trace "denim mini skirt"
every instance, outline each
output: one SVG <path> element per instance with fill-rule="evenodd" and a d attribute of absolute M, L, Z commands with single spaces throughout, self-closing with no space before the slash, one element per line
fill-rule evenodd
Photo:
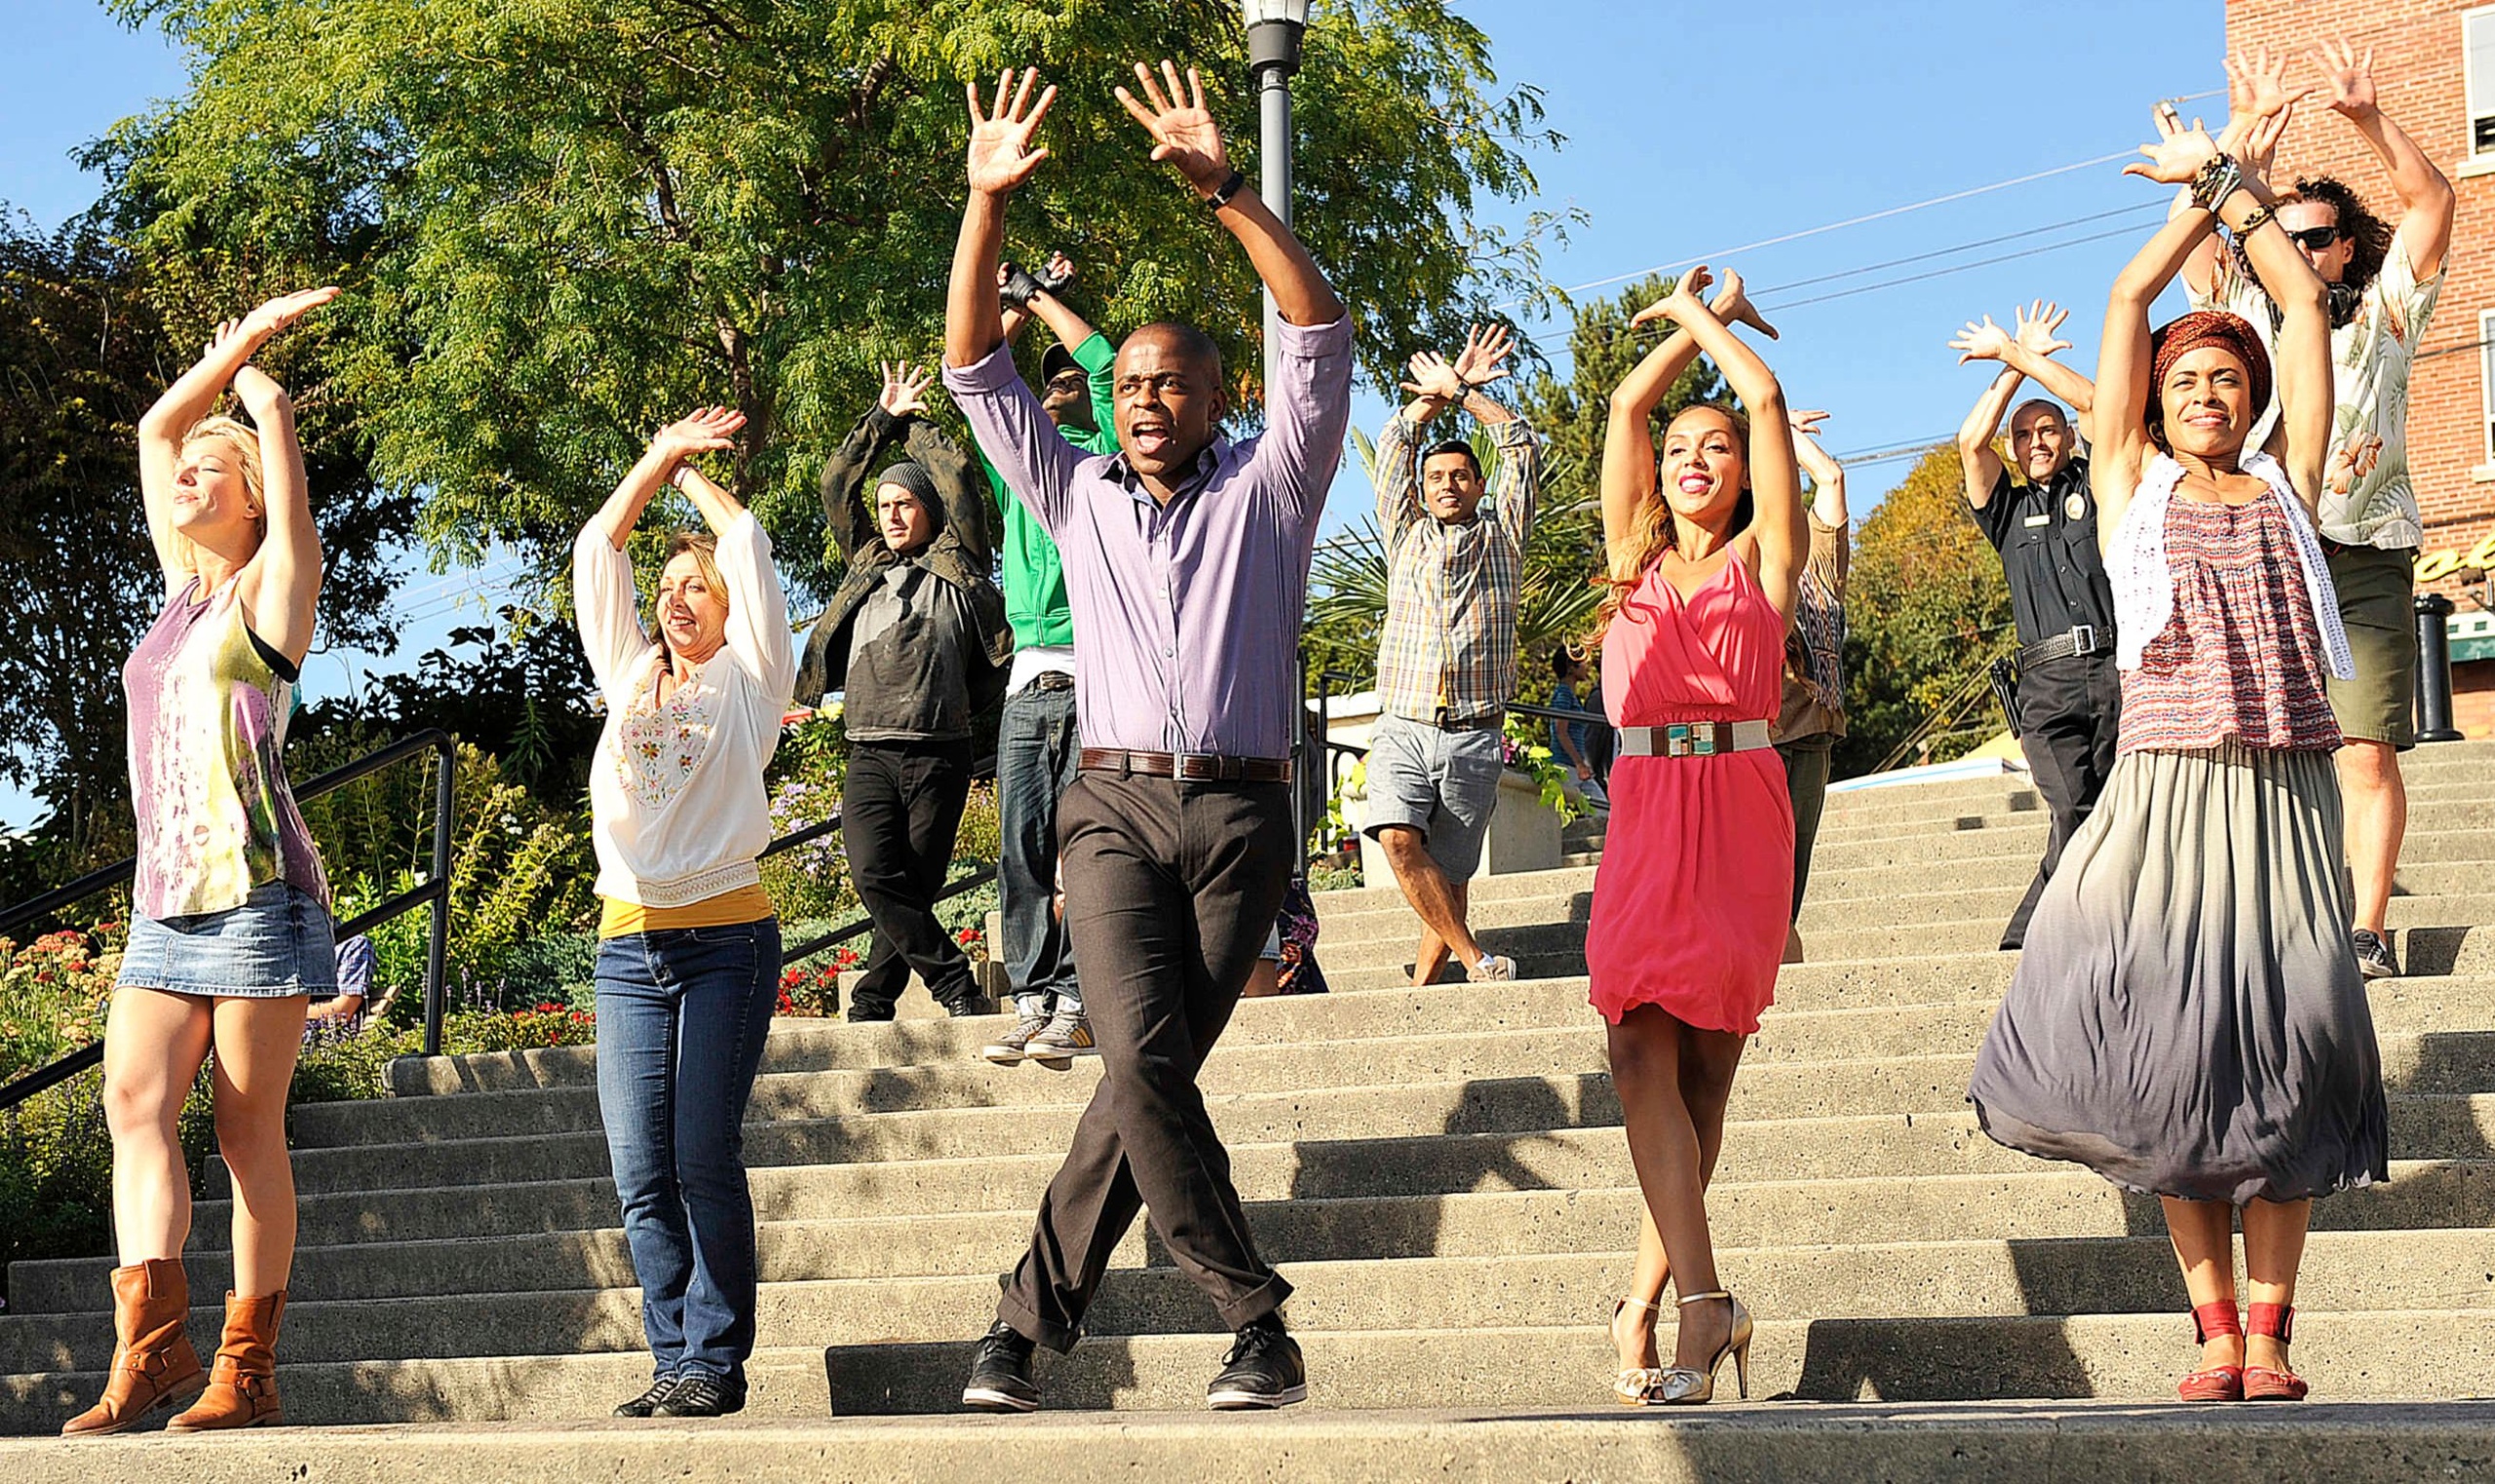
<path fill-rule="evenodd" d="M 222 911 L 156 920 L 134 912 L 116 984 L 196 996 L 271 999 L 337 992 L 331 915 L 316 896 L 281 879 L 254 888 L 244 905 Z"/>

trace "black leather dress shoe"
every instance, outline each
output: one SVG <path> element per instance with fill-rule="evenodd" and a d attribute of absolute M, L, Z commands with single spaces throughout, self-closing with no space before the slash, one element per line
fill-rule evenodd
<path fill-rule="evenodd" d="M 1280 1315 L 1273 1315 L 1242 1327 L 1223 1367 L 1208 1388 L 1208 1406 L 1216 1410 L 1273 1409 L 1304 1401 L 1307 1393 L 1304 1361 L 1296 1341 L 1286 1333 Z"/>
<path fill-rule="evenodd" d="M 1023 1413 L 1035 1411 L 1040 1403 L 1040 1392 L 1030 1374 L 1036 1345 L 1000 1320 L 988 1331 L 979 1344 L 963 1393 L 963 1406 L 981 1411 Z"/>

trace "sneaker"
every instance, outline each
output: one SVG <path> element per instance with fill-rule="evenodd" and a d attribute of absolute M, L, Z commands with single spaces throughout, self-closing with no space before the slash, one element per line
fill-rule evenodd
<path fill-rule="evenodd" d="M 961 1397 L 965 1408 L 993 1412 L 1023 1413 L 1035 1411 L 1040 1403 L 1040 1391 L 1031 1377 L 1031 1363 L 1037 1345 L 1000 1320 L 992 1326 L 979 1343 Z"/>
<path fill-rule="evenodd" d="M 2399 976 L 2401 971 L 2388 940 L 2373 931 L 2360 928 L 2352 932 L 2352 946 L 2361 972 L 2365 979 Z"/>
<path fill-rule="evenodd" d="M 744 1387 L 700 1371 L 688 1371 L 678 1377 L 674 1386 L 653 1408 L 653 1416 L 667 1418 L 714 1418 L 742 1411 L 747 1399 Z"/>
<path fill-rule="evenodd" d="M 1025 1059 L 1031 1041 L 1051 1025 L 1051 1018 L 1045 1015 L 1023 1014 L 1013 1029 L 981 1049 L 980 1054 L 984 1059 L 999 1065 L 1013 1065 Z"/>
<path fill-rule="evenodd" d="M 1029 1040 L 1027 1053 L 1031 1060 L 1059 1065 L 1069 1062 L 1075 1055 L 1095 1054 L 1096 1048 L 1085 1012 L 1078 1009 L 1058 1012 L 1047 1022 L 1045 1028 Z"/>
<path fill-rule="evenodd" d="M 679 1378 L 674 1375 L 663 1375 L 656 1378 L 645 1391 L 638 1396 L 619 1404 L 613 1409 L 612 1416 L 630 1418 L 647 1418 L 652 1416 L 656 1407 L 663 1402 L 677 1385 Z"/>
<path fill-rule="evenodd" d="M 1277 1314 L 1253 1322 L 1238 1331 L 1236 1340 L 1223 1367 L 1208 1388 L 1208 1407 L 1217 1410 L 1274 1409 L 1306 1400 L 1305 1369 L 1301 1351 Z"/>
<path fill-rule="evenodd" d="M 1516 977 L 1516 966 L 1512 958 L 1486 953 L 1468 972 L 1468 980 L 1473 982 L 1495 981 L 1514 981 Z"/>

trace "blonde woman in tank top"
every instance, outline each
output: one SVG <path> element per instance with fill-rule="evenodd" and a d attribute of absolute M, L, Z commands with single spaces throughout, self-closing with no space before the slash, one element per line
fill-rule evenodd
<path fill-rule="evenodd" d="M 146 519 L 166 579 L 166 606 L 125 667 L 136 849 L 131 930 L 106 1026 L 103 1095 L 113 1149 L 115 1361 L 100 1400 L 63 1427 L 66 1435 L 114 1433 L 206 1389 L 169 1427 L 192 1431 L 279 1422 L 273 1352 L 295 1242 L 296 1207 L 285 1128 L 286 1102 L 310 997 L 335 988 L 327 889 L 320 859 L 289 792 L 281 758 L 292 687 L 312 638 L 323 562 L 288 395 L 250 360 L 274 335 L 338 292 L 321 287 L 274 299 L 218 328 L 204 356 L 140 419 L 139 460 Z M 181 1105 L 211 1048 L 216 1136 L 233 1181 L 233 1284 L 212 1370 L 204 1371 L 185 1331 L 189 1301 L 181 1255 L 190 1225 L 189 1179 L 175 1130 Z M 210 415 L 229 385 L 250 421 Z"/>

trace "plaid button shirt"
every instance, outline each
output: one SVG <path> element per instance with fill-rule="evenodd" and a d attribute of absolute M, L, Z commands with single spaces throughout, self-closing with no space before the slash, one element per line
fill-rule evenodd
<path fill-rule="evenodd" d="M 1473 522 L 1451 525 L 1429 515 L 1418 495 L 1415 448 L 1419 430 L 1401 412 L 1386 427 L 1376 444 L 1379 495 L 1378 520 L 1387 553 L 1389 591 L 1378 661 L 1378 689 L 1385 711 L 1420 722 L 1470 719 L 1499 710 L 1514 697 L 1516 680 L 1516 622 L 1525 544 L 1538 495 L 1538 442 L 1520 418 L 1488 426 L 1499 451 L 1489 492 Z"/>

